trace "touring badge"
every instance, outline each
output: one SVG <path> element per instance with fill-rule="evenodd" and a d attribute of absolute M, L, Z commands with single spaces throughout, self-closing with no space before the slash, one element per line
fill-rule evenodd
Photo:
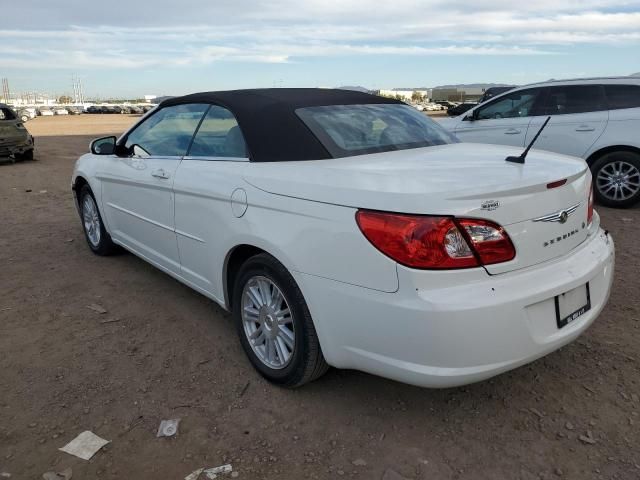
<path fill-rule="evenodd" d="M 500 202 L 497 200 L 488 200 L 481 203 L 481 210 L 487 211 L 491 211 L 495 210 L 500 207 Z"/>

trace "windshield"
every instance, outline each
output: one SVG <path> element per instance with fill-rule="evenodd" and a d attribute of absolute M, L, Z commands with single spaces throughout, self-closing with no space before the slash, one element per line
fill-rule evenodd
<path fill-rule="evenodd" d="M 454 143 L 458 140 L 424 114 L 405 104 L 367 104 L 363 105 L 338 105 L 298 108 L 296 113 L 334 158 L 397 150 L 417 148 Z"/>

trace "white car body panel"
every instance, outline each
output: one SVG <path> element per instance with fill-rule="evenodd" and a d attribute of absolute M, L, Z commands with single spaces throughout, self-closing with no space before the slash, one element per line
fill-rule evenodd
<path fill-rule="evenodd" d="M 175 233 L 174 217 L 173 178 L 180 159 L 167 157 L 153 158 L 129 158 L 103 157 L 100 171 L 96 172 L 96 177 L 102 184 L 102 206 L 103 218 L 108 227 L 113 239 L 127 248 L 135 250 L 166 269 L 179 274 L 180 267 L 177 243 Z M 159 171 L 165 172 L 163 177 L 155 176 Z"/>
<path fill-rule="evenodd" d="M 545 355 L 574 339 L 594 321 L 607 301 L 613 274 L 614 243 L 599 227 L 597 213 L 591 227 L 585 225 L 590 172 L 583 160 L 532 150 L 525 165 L 506 163 L 504 157 L 520 153 L 520 149 L 472 144 L 457 144 L 336 159 L 299 162 L 251 162 L 241 159 L 123 158 L 86 154 L 77 161 L 73 176 L 74 186 L 79 177 L 87 181 L 94 193 L 106 227 L 114 241 L 227 308 L 225 269 L 227 257 L 237 246 L 250 245 L 270 253 L 291 272 L 307 301 L 326 361 L 336 367 L 358 369 L 412 384 L 431 387 L 459 385 L 481 380 Z M 359 208 L 418 214 L 453 215 L 489 219 L 503 225 L 513 240 L 518 255 L 512 261 L 487 267 L 448 271 L 427 271 L 405 268 L 378 251 L 361 233 L 354 217 Z M 554 297 L 589 282 L 593 306 L 590 311 L 562 329 L 555 328 Z M 532 222 L 535 218 L 577 204 L 577 208 L 566 224 Z M 562 236 L 566 229 L 579 229 L 579 233 L 550 247 L 543 244 L 551 237 Z M 564 187 L 548 189 L 546 183 L 566 178 Z M 499 201 L 496 209 L 484 209 L 483 202 Z M 167 179 L 151 175 L 162 168 Z"/>
<path fill-rule="evenodd" d="M 517 117 L 513 118 L 491 119 L 476 121 L 464 121 L 464 123 L 456 124 L 454 128 L 454 132 L 462 141 L 472 143 L 490 143 L 520 147 L 524 146 L 526 136 L 530 121 L 530 117 Z"/>
<path fill-rule="evenodd" d="M 599 111 L 584 113 L 552 116 L 549 122 L 536 142 L 535 148 L 582 158 L 586 158 L 585 155 L 604 132 L 609 118 L 609 111 Z M 548 116 L 526 117 L 530 121 L 525 141 L 525 145 L 529 144 L 540 129 Z"/>

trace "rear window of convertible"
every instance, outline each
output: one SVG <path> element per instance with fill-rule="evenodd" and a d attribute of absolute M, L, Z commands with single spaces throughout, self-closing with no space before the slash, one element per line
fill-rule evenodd
<path fill-rule="evenodd" d="M 334 158 L 397 150 L 417 148 L 454 143 L 458 140 L 426 115 L 407 105 L 401 104 L 367 104 L 363 105 L 336 105 L 299 108 L 296 113 Z"/>

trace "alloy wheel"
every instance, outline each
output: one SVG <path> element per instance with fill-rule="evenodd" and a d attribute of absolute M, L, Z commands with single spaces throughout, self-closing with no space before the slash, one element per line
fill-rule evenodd
<path fill-rule="evenodd" d="M 618 160 L 607 164 L 599 170 L 596 180 L 596 186 L 601 195 L 610 200 L 617 201 L 627 200 L 637 194 L 640 189 L 640 170 L 632 164 L 622 160 Z"/>
<path fill-rule="evenodd" d="M 85 195 L 83 202 L 83 221 L 86 234 L 89 241 L 93 247 L 98 247 L 101 239 L 101 229 L 100 220 L 97 207 L 93 198 L 91 195 Z"/>
<path fill-rule="evenodd" d="M 241 316 L 245 335 L 253 351 L 261 362 L 268 367 L 274 369 L 283 369 L 291 362 L 295 347 L 295 329 L 292 315 L 287 301 L 279 287 L 269 278 L 262 276 L 254 276 L 247 281 L 242 292 Z"/>

